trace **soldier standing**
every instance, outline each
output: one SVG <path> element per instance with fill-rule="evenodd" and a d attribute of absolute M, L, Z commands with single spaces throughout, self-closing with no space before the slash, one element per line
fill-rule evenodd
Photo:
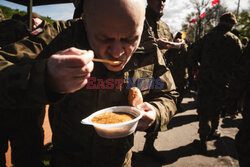
<path fill-rule="evenodd" d="M 0 106 L 0 121 L 1 123 L 0 130 L 2 134 L 0 138 L 0 165 L 1 167 L 6 165 L 5 153 L 7 152 L 8 148 L 8 141 L 10 141 L 12 162 L 13 165 L 18 167 L 21 166 L 42 166 L 42 161 L 41 159 L 43 147 L 44 132 L 42 127 L 43 121 L 45 114 L 45 109 L 44 105 L 33 105 L 33 106 L 13 108 L 13 106 L 7 107 Z M 18 41 L 24 38 L 28 38 L 31 34 L 27 28 L 27 25 L 22 21 L 26 18 L 19 15 L 15 15 L 10 19 L 0 22 L 0 45 L 3 49 L 7 48 L 10 44 Z M 34 28 L 40 25 L 36 24 Z M 36 19 L 35 15 L 32 19 Z M 35 20 L 34 23 L 38 23 Z"/>
<path fill-rule="evenodd" d="M 181 31 L 177 32 L 173 40 L 175 42 L 179 44 L 180 43 L 182 44 L 178 47 L 173 47 L 168 50 L 166 54 L 164 55 L 168 57 L 164 60 L 166 60 L 166 64 L 168 68 L 170 68 L 172 74 L 176 85 L 177 91 L 180 95 L 177 100 L 177 112 L 182 112 L 182 110 L 180 106 L 183 99 L 183 94 L 185 90 L 185 87 L 187 83 L 188 73 L 187 46 L 182 38 L 183 33 Z"/>
<path fill-rule="evenodd" d="M 233 95 L 237 97 L 238 99 L 242 99 L 243 94 L 244 95 L 243 108 L 242 114 L 243 116 L 243 120 L 240 125 L 239 130 L 237 134 L 235 139 L 236 141 L 236 146 L 238 154 L 240 167 L 246 167 L 250 166 L 250 161 L 249 156 L 250 158 L 250 151 L 249 153 L 250 147 L 250 102 L 249 104 L 250 96 L 250 91 L 249 87 L 250 81 L 250 74 L 249 76 L 250 70 L 249 66 L 250 60 L 250 45 L 248 42 L 248 45 L 244 51 L 243 55 L 238 65 L 235 69 L 235 76 L 233 79 L 232 85 Z"/>
<path fill-rule="evenodd" d="M 131 166 L 131 149 L 133 145 L 133 134 L 124 138 L 112 139 L 103 138 L 97 135 L 93 127 L 81 125 L 80 121 L 97 110 L 116 105 L 128 105 L 128 91 L 127 86 L 131 78 L 135 84 L 144 78 L 157 79 L 161 84 L 156 87 L 139 87 L 144 97 L 145 102 L 140 106 L 145 112 L 137 127 L 137 130 L 157 131 L 166 129 L 167 124 L 176 111 L 175 99 L 176 99 L 175 85 L 169 69 L 167 68 L 154 40 L 150 35 L 148 24 L 144 25 L 145 17 L 145 8 L 141 0 L 93 0 L 84 2 L 84 19 L 64 22 L 56 22 L 45 27 L 46 29 L 34 38 L 30 38 L 16 43 L 6 50 L 0 52 L 1 63 L 0 80 L 2 84 L 0 88 L 0 96 L 1 106 L 11 106 L 15 107 L 36 104 L 51 104 L 49 113 L 53 136 L 53 145 L 52 162 L 54 167 L 83 166 Z M 97 63 L 93 66 L 93 56 L 105 59 L 120 61 L 120 65 L 113 65 Z M 121 85 L 115 82 L 114 89 L 104 88 L 109 79 L 123 81 Z M 103 81 L 104 85 L 98 87 L 98 81 Z M 13 75 L 19 75 L 13 79 Z M 16 53 L 13 58 L 12 52 Z"/>
<path fill-rule="evenodd" d="M 165 22 L 160 19 L 163 15 L 163 11 L 166 1 L 167 0 L 147 0 L 148 5 L 146 9 L 146 19 L 148 22 L 151 28 L 156 41 L 161 52 L 165 60 L 166 65 L 168 66 L 173 73 L 172 73 L 175 83 L 176 83 L 177 91 L 180 91 L 183 86 L 183 80 L 185 80 L 185 76 L 183 76 L 183 73 L 185 73 L 185 66 L 183 71 L 182 67 L 177 66 L 180 65 L 184 65 L 181 63 L 185 62 L 185 58 L 183 61 L 182 59 L 184 55 L 178 53 L 186 50 L 185 44 L 181 42 L 175 43 L 173 42 L 173 38 L 169 27 Z M 144 146 L 143 153 L 146 155 L 150 155 L 157 159 L 161 161 L 163 161 L 162 157 L 154 147 L 154 142 L 156 139 L 158 135 L 158 133 L 148 133 L 145 135 L 146 141 Z M 181 111 L 180 104 L 182 99 L 181 97 L 181 93 L 183 92 L 179 92 L 180 94 L 179 98 L 177 100 L 177 111 Z"/>
<path fill-rule="evenodd" d="M 221 108 L 225 103 L 225 91 L 227 91 L 228 86 L 230 79 L 232 75 L 232 70 L 235 64 L 240 57 L 242 48 L 241 43 L 238 37 L 231 33 L 233 25 L 237 22 L 234 14 L 228 12 L 223 14 L 220 18 L 219 24 L 214 28 L 208 34 L 203 37 L 199 43 L 198 47 L 200 59 L 200 64 L 198 80 L 198 105 L 197 110 L 199 118 L 199 129 L 198 131 L 200 139 L 199 146 L 200 150 L 204 153 L 208 150 L 206 144 L 207 140 L 216 138 L 220 137 L 220 133 L 217 130 L 219 124 L 219 120 Z"/>

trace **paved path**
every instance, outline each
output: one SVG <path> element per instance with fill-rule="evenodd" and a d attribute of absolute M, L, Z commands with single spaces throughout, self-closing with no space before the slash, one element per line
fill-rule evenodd
<path fill-rule="evenodd" d="M 160 151 L 160 154 L 165 157 L 165 162 L 161 163 L 153 158 L 143 155 L 141 151 L 142 151 L 145 140 L 144 138 L 145 132 L 138 132 L 135 136 L 135 144 L 133 148 L 135 154 L 134 166 L 137 167 L 218 167 L 239 167 L 238 163 L 236 150 L 234 145 L 234 141 L 235 135 L 238 130 L 238 126 L 241 120 L 241 116 L 239 116 L 235 119 L 225 118 L 227 119 L 220 119 L 220 130 L 222 134 L 221 138 L 217 140 L 213 140 L 208 142 L 208 153 L 205 155 L 200 155 L 199 151 L 194 147 L 193 140 L 198 138 L 198 123 L 196 109 L 196 105 L 194 101 L 195 93 L 188 93 L 184 99 L 182 103 L 182 107 L 185 111 L 181 113 L 176 114 L 168 126 L 169 130 L 165 132 L 160 132 L 155 144 L 156 149 Z"/>

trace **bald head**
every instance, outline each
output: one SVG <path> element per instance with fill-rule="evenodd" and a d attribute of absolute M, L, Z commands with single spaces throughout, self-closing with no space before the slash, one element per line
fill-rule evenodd
<path fill-rule="evenodd" d="M 85 26 L 91 48 L 93 49 L 97 57 L 116 60 L 123 61 L 123 63 L 120 68 L 114 68 L 110 66 L 105 66 L 110 70 L 114 71 L 118 71 L 122 69 L 126 64 L 129 60 L 132 54 L 137 48 L 139 44 L 141 37 L 142 32 L 145 18 L 145 8 L 143 0 L 85 0 L 84 7 L 84 14 Z"/>
<path fill-rule="evenodd" d="M 84 15 L 87 20 L 92 19 L 90 20 L 94 20 L 100 18 L 107 18 L 106 22 L 107 21 L 112 19 L 113 20 L 120 20 L 124 18 L 129 21 L 131 21 L 135 22 L 139 20 L 144 20 L 145 14 L 145 8 L 143 2 L 143 0 L 86 0 L 84 4 Z"/>

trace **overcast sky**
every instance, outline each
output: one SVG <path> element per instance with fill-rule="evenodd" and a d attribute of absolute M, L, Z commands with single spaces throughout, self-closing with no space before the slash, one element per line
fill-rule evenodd
<path fill-rule="evenodd" d="M 181 25 L 186 22 L 185 21 L 186 16 L 193 11 L 194 11 L 191 4 L 190 5 L 190 0 L 167 0 L 166 5 L 164 9 L 164 14 L 162 18 L 170 27 L 171 31 L 174 32 L 181 30 Z M 53 19 L 58 20 L 64 20 L 71 19 L 73 16 L 74 8 L 73 4 L 62 4 L 58 5 L 49 5 L 45 6 L 33 7 L 33 11 L 43 16 L 49 16 Z M 236 10 L 238 0 L 220 0 L 222 5 L 228 8 L 229 12 L 230 11 Z M 4 0 L 0 0 L 0 5 L 6 6 L 15 9 L 17 9 L 25 11 L 27 10 L 25 6 L 14 4 L 16 3 L 11 3 Z M 241 4 L 240 5 L 240 10 L 246 10 L 250 11 L 250 0 L 240 0 Z"/>
<path fill-rule="evenodd" d="M 181 30 L 181 25 L 186 22 L 185 21 L 186 16 L 193 11 L 194 11 L 190 2 L 190 0 L 167 0 L 166 3 L 164 10 L 164 14 L 162 18 L 170 27 L 171 31 L 174 32 L 180 30 Z M 220 0 L 221 5 L 227 7 L 229 11 L 233 11 L 236 10 L 237 6 L 238 0 Z M 240 0 L 240 10 L 246 10 L 250 11 L 250 0 Z"/>

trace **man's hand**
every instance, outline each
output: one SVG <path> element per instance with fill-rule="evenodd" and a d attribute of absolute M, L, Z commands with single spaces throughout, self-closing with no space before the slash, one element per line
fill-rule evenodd
<path fill-rule="evenodd" d="M 137 130 L 142 131 L 143 131 L 149 128 L 154 122 L 156 118 L 156 112 L 153 106 L 150 104 L 146 102 L 143 103 L 138 105 L 137 104 L 137 108 L 145 111 L 145 112 L 142 117 L 139 121 L 137 126 Z"/>
<path fill-rule="evenodd" d="M 156 41 L 159 48 L 160 49 L 168 49 L 172 46 L 168 45 L 168 40 L 165 38 L 161 38 L 163 39 L 157 39 Z"/>
<path fill-rule="evenodd" d="M 94 55 L 93 51 L 79 50 L 81 49 L 74 48 L 70 48 L 65 50 L 57 52 L 57 53 L 51 56 L 48 60 L 47 67 L 48 65 L 48 83 L 52 91 L 53 90 L 54 91 L 62 94 L 67 93 L 72 93 L 82 88 L 87 84 L 87 80 L 90 76 L 91 72 L 93 71 L 94 65 L 92 61 L 94 56 Z"/>
<path fill-rule="evenodd" d="M 157 39 L 157 42 L 159 49 L 169 49 L 171 48 L 180 49 L 185 46 L 185 41 L 183 40 L 179 42 L 171 42 L 166 39 L 167 38 L 163 38 L 161 39 Z"/>

